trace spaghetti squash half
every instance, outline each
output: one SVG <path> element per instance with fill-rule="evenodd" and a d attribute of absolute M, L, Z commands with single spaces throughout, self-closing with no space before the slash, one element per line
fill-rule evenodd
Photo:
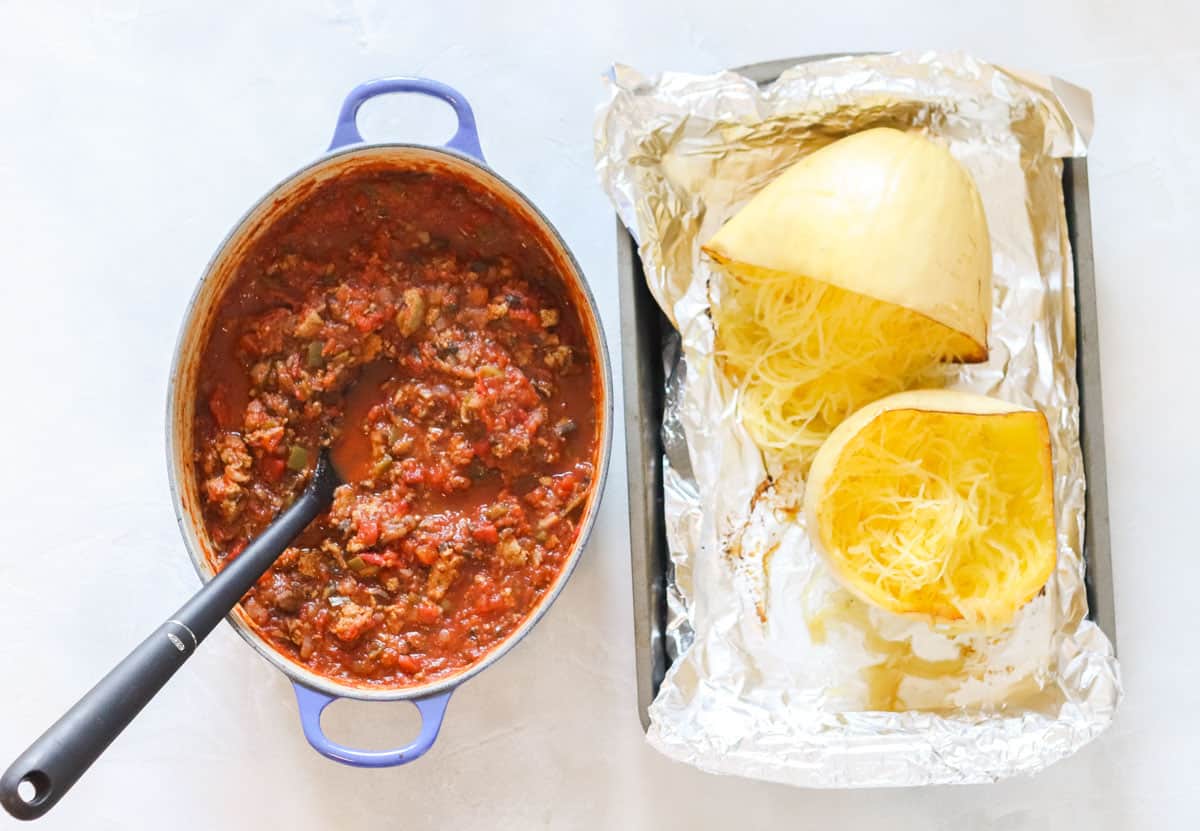
<path fill-rule="evenodd" d="M 1056 555 L 1051 451 L 1047 421 L 1041 413 L 981 395 L 939 390 L 898 393 L 864 407 L 836 428 L 813 460 L 803 504 L 811 540 L 842 582 L 858 596 L 888 611 L 990 628 L 1004 625 L 1043 588 L 1054 568 Z"/>
<path fill-rule="evenodd" d="M 702 249 L 723 267 L 711 294 L 718 360 L 739 391 L 738 415 L 757 446 L 805 467 L 834 426 L 856 409 L 885 395 L 926 384 L 943 361 L 986 361 L 991 304 L 991 249 L 982 203 L 969 173 L 941 146 L 921 136 L 880 127 L 850 136 L 815 152 L 783 172 L 730 219 Z"/>

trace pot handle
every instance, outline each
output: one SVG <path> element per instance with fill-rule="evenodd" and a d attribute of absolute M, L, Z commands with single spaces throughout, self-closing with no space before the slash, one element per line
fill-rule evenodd
<path fill-rule="evenodd" d="M 323 732 L 320 721 L 323 710 L 340 697 L 327 695 L 297 683 L 293 683 L 298 703 L 303 732 L 310 745 L 323 756 L 337 762 L 358 767 L 378 768 L 402 765 L 417 760 L 429 750 L 438 736 L 452 689 L 425 697 L 411 700 L 421 714 L 422 724 L 417 738 L 405 747 L 394 750 L 380 751 L 357 750 L 332 741 Z"/>
<path fill-rule="evenodd" d="M 356 117 L 359 109 L 367 100 L 380 95 L 395 93 L 416 93 L 440 99 L 453 107 L 458 119 L 458 130 L 444 146 L 461 152 L 482 162 L 484 158 L 480 145 L 473 111 L 461 93 L 449 86 L 435 80 L 412 76 L 396 76 L 370 80 L 354 88 L 345 99 L 341 108 L 329 150 L 333 150 L 349 144 L 363 143 L 363 139 L 357 128 Z"/>

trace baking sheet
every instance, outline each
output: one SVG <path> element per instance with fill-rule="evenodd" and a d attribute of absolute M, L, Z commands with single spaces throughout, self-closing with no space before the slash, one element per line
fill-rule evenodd
<path fill-rule="evenodd" d="M 688 555 L 671 564 L 664 517 L 670 515 L 675 538 L 699 532 L 677 507 L 688 499 L 689 478 L 672 465 L 661 466 L 662 451 L 670 452 L 671 429 L 666 430 L 667 444 L 657 426 L 661 422 L 664 382 L 680 368 L 669 359 L 672 330 L 650 296 L 628 236 L 619 230 L 625 336 L 627 427 L 631 497 L 631 527 L 635 556 L 635 609 L 638 633 L 639 699 L 645 724 L 646 708 L 680 649 L 687 649 L 686 604 L 681 604 L 680 581 L 690 580 Z M 1090 263 L 1090 233 L 1086 212 L 1086 168 L 1082 159 L 1069 159 L 1063 168 L 1065 222 L 1070 236 L 1079 289 L 1071 298 L 1078 319 L 1079 377 L 1083 401 L 1081 429 L 1085 464 L 1093 484 L 1087 495 L 1088 532 L 1081 549 L 1088 562 L 1089 613 L 1111 638 L 1114 634 L 1108 561 L 1106 515 L 1103 487 L 1103 454 L 1095 339 L 1094 299 Z M 918 763 L 904 774 L 890 777 L 843 770 L 830 776 L 829 759 L 810 759 L 822 772 L 805 765 L 774 769 L 769 754 L 761 765 L 745 764 L 747 754 L 726 749 L 721 755 L 728 763 L 700 758 L 686 759 L 704 767 L 807 784 L 902 784 L 926 781 L 977 781 L 1036 766 L 1036 760 L 1016 760 L 1015 764 L 986 767 L 964 776 L 970 765 L 938 769 L 931 774 Z M 766 81 L 791 61 L 745 69 L 754 80 Z M 1081 149 L 1082 134 L 1067 130 L 1069 153 Z M 1046 86 L 1075 94 L 1070 88 L 1048 79 Z M 1099 651 L 1104 652 L 1103 636 L 1097 631 Z M 678 75 L 674 83 L 683 84 L 688 80 Z M 904 733 L 899 719 L 893 727 Z"/>

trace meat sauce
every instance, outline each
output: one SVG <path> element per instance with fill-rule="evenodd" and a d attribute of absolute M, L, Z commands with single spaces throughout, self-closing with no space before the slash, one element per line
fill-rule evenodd
<path fill-rule="evenodd" d="M 553 585 L 575 545 L 594 483 L 597 446 L 598 376 L 592 345 L 570 293 L 539 231 L 475 184 L 444 173 L 368 168 L 326 182 L 270 225 L 246 253 L 213 318 L 199 370 L 194 470 L 218 570 L 303 490 L 322 447 L 334 443 L 336 468 L 348 482 L 337 490 L 331 510 L 315 520 L 241 601 L 247 619 L 275 648 L 316 673 L 344 682 L 395 687 L 426 683 L 471 665 L 516 629 Z"/>

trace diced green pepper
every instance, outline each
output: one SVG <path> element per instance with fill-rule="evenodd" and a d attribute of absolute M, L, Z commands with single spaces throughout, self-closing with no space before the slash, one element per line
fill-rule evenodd
<path fill-rule="evenodd" d="M 314 341 L 309 344 L 307 351 L 307 366 L 310 368 L 319 368 L 325 363 L 322 354 L 324 344 L 320 341 Z"/>
<path fill-rule="evenodd" d="M 361 577 L 369 577 L 373 576 L 379 572 L 379 567 L 365 562 L 360 556 L 356 556 L 347 562 L 347 567 Z"/>
<path fill-rule="evenodd" d="M 287 467 L 294 471 L 300 471 L 305 469 L 308 465 L 308 461 L 309 457 L 307 449 L 299 445 L 291 445 L 287 461 Z"/>

